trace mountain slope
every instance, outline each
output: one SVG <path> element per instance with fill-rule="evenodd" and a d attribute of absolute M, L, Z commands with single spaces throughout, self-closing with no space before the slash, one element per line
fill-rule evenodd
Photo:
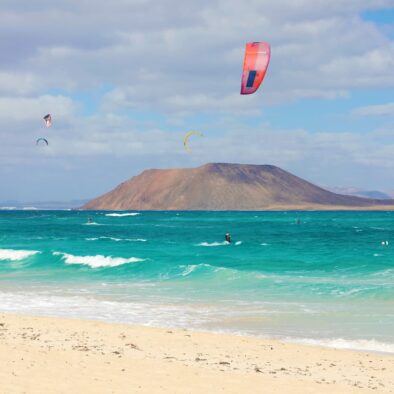
<path fill-rule="evenodd" d="M 355 196 L 366 198 L 378 199 L 382 200 L 386 199 L 390 199 L 393 197 L 389 194 L 381 191 L 375 190 L 365 190 L 357 188 L 351 187 L 328 187 L 327 190 L 329 190 L 335 193 L 339 194 Z"/>
<path fill-rule="evenodd" d="M 85 204 L 81 209 L 110 210 L 257 210 L 282 209 L 353 209 L 357 208 L 372 209 L 394 209 L 394 200 L 380 200 L 341 195 L 330 192 L 312 184 L 277 167 L 269 165 L 253 165 L 218 163 L 212 163 L 195 168 L 183 169 L 147 170 L 140 174 L 121 184 L 111 191 Z"/>

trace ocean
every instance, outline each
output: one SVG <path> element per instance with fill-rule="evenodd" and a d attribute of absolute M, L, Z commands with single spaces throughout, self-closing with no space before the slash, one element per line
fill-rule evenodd
<path fill-rule="evenodd" d="M 174 327 L 258 336 L 334 347 L 394 353 L 394 212 L 157 212 L 31 211 L 0 211 L 0 312 L 91 319 L 164 327 Z M 234 241 L 230 244 L 224 242 L 225 232 L 230 232 Z"/>

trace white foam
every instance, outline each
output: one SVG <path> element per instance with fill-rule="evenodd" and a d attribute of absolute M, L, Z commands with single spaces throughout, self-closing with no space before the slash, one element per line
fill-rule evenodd
<path fill-rule="evenodd" d="M 394 353 L 394 343 L 378 341 L 374 339 L 308 338 L 281 336 L 276 325 L 272 334 L 227 325 L 228 319 L 248 317 L 250 312 L 256 317 L 270 313 L 276 314 L 275 311 L 265 310 L 265 305 L 277 305 L 273 303 L 256 303 L 252 309 L 245 308 L 250 303 L 241 301 L 229 304 L 212 304 L 208 303 L 194 304 L 171 302 L 171 298 L 160 297 L 151 299 L 146 296 L 142 298 L 128 297 L 128 294 L 139 294 L 134 291 L 136 286 L 143 288 L 156 286 L 152 283 L 134 283 L 130 282 L 118 283 L 103 283 L 96 284 L 106 290 L 114 286 L 123 289 L 113 294 L 122 294 L 122 299 L 118 301 L 112 297 L 107 297 L 103 294 L 97 294 L 95 286 L 91 287 L 85 282 L 86 287 L 81 287 L 79 283 L 69 287 L 44 287 L 40 289 L 36 287 L 30 291 L 24 287 L 18 291 L 14 287 L 11 292 L 0 288 L 0 311 L 2 312 L 49 316 L 55 316 L 71 318 L 99 319 L 104 321 L 162 327 L 183 328 L 231 333 L 238 335 L 255 335 L 265 338 L 275 338 L 283 341 L 308 345 L 377 352 Z M 186 270 L 197 269 L 193 266 L 185 266 Z M 267 321 L 267 317 L 262 317 L 263 321 Z M 222 320 L 226 325 L 219 324 Z M 254 315 L 256 311 L 260 315 Z"/>
<path fill-rule="evenodd" d="M 183 272 L 182 271 L 181 276 L 187 276 L 193 272 L 201 268 L 206 267 L 212 268 L 212 266 L 208 264 L 196 264 L 192 265 L 182 266 L 180 267 L 185 268 Z"/>
<path fill-rule="evenodd" d="M 4 260 L 19 261 L 34 255 L 40 253 L 39 251 L 27 250 L 22 250 L 4 249 L 0 249 L 0 260 Z"/>
<path fill-rule="evenodd" d="M 71 318 L 96 319 L 112 322 L 134 324 L 150 326 L 180 328 L 199 327 L 208 318 L 202 313 L 196 315 L 194 306 L 186 306 L 170 305 L 166 302 L 152 303 L 142 301 L 138 302 L 123 302 L 115 301 L 110 298 L 97 297 L 90 293 L 81 292 L 75 288 L 71 296 L 67 296 L 61 291 L 57 294 L 52 291 L 38 293 L 25 291 L 12 293 L 0 291 L 0 312 L 27 314 L 38 316 L 55 316 Z M 204 307 L 204 313 L 208 308 Z"/>
<path fill-rule="evenodd" d="M 147 242 L 147 240 L 146 239 L 138 238 L 134 239 L 130 238 L 118 238 L 114 237 L 100 236 L 101 237 L 85 238 L 85 240 L 92 241 L 96 241 L 102 239 L 111 240 L 117 242 L 122 242 L 120 241 L 129 242 Z"/>
<path fill-rule="evenodd" d="M 359 294 L 357 293 L 363 292 L 367 290 L 369 290 L 372 288 L 356 288 L 345 291 L 338 290 L 334 290 L 331 292 L 333 295 L 337 295 L 340 297 L 345 297 L 350 296 L 354 294 Z"/>
<path fill-rule="evenodd" d="M 199 244 L 195 245 L 198 246 L 212 247 L 219 246 L 223 246 L 230 245 L 230 243 L 226 241 L 222 242 L 212 242 L 214 243 L 203 242 Z"/>
<path fill-rule="evenodd" d="M 225 241 L 221 242 L 212 242 L 214 243 L 203 242 L 199 244 L 195 245 L 198 246 L 212 247 L 219 246 L 224 246 L 229 245 L 232 243 Z M 242 241 L 238 241 L 233 244 L 237 246 L 242 244 Z"/>
<path fill-rule="evenodd" d="M 381 276 L 385 278 L 390 275 L 394 275 L 394 269 L 390 268 L 388 269 L 387 269 L 373 273 L 372 272 L 371 276 Z"/>
<path fill-rule="evenodd" d="M 144 261 L 144 259 L 133 257 L 128 258 L 105 256 L 101 255 L 89 256 L 77 256 L 70 254 L 59 252 L 54 252 L 52 255 L 61 256 L 66 264 L 72 264 L 87 265 L 93 268 L 114 267 L 129 263 L 132 263 Z"/>
<path fill-rule="evenodd" d="M 381 342 L 373 339 L 371 340 L 362 339 L 356 340 L 349 340 L 341 338 L 310 339 L 286 338 L 286 342 L 292 342 L 310 345 L 327 347 L 339 349 L 346 349 L 364 351 L 368 351 L 390 353 L 394 353 L 394 343 L 389 343 Z"/>
<path fill-rule="evenodd" d="M 138 212 L 134 212 L 132 213 L 121 213 L 123 214 L 117 213 L 113 213 L 107 214 L 104 216 L 113 217 L 119 217 L 136 216 L 141 214 Z"/>
<path fill-rule="evenodd" d="M 87 223 L 83 223 L 83 225 L 103 225 L 95 222 L 89 222 Z"/>
<path fill-rule="evenodd" d="M 185 269 L 181 274 L 183 276 L 187 276 L 193 272 L 198 268 L 198 265 L 188 265 Z"/>

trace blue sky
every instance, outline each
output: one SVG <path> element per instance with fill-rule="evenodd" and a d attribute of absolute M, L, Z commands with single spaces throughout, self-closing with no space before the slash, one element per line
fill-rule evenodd
<path fill-rule="evenodd" d="M 0 26 L 2 58 L 0 65 L 0 184 L 0 200 L 63 200 L 95 197 L 146 168 L 189 167 L 217 161 L 276 165 L 320 185 L 394 191 L 394 0 L 311 0 L 251 0 L 246 9 L 241 1 L 229 0 L 195 1 L 166 0 L 159 4 L 151 0 L 77 1 L 61 1 L 38 0 L 34 2 L 3 0 L 0 6 Z M 239 96 L 240 80 L 245 42 L 267 40 L 272 46 L 271 64 L 265 80 L 258 92 L 250 96 Z M 190 155 L 183 150 L 182 137 L 190 130 L 203 131 L 204 137 L 193 138 Z M 53 127 L 48 130 L 43 127 L 42 116 L 49 112 L 53 115 Z M 48 148 L 34 146 L 37 137 L 46 137 L 51 144 Z"/>
<path fill-rule="evenodd" d="M 394 8 L 388 8 L 383 9 L 379 9 L 375 10 L 373 9 L 362 13 L 361 16 L 364 20 L 369 21 L 375 23 L 379 26 L 385 25 L 392 26 L 394 19 Z"/>

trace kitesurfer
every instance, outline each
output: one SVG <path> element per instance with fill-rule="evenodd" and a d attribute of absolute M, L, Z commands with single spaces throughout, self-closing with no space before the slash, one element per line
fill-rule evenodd
<path fill-rule="evenodd" d="M 225 235 L 225 241 L 229 243 L 233 242 L 231 240 L 231 235 L 228 231 Z"/>

